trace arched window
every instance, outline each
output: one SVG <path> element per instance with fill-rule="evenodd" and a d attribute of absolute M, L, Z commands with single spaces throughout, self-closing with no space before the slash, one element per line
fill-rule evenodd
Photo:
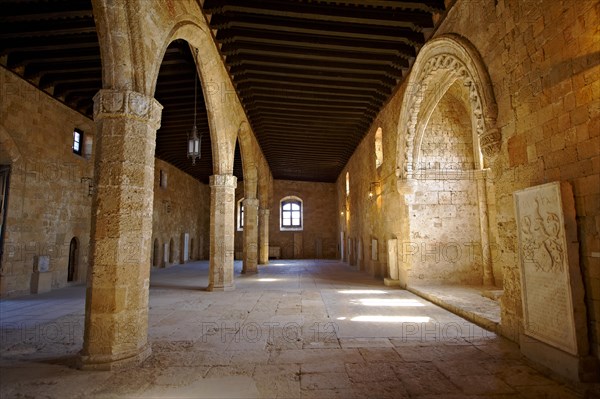
<path fill-rule="evenodd" d="M 284 198 L 280 201 L 280 230 L 303 230 L 303 202 L 300 198 L 293 196 L 289 196 Z"/>
<path fill-rule="evenodd" d="M 238 231 L 242 231 L 244 226 L 244 204 L 243 206 L 244 197 L 237 202 L 237 229 Z"/>
<path fill-rule="evenodd" d="M 383 152 L 382 133 L 382 129 L 383 128 L 379 127 L 376 132 L 375 135 L 375 148 L 376 168 L 377 168 L 381 167 L 383 163 Z"/>
<path fill-rule="evenodd" d="M 350 181 L 349 172 L 347 172 L 346 175 L 346 196 L 349 196 L 350 192 Z"/>

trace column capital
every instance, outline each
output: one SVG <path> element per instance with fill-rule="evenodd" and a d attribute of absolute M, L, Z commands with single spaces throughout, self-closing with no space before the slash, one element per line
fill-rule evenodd
<path fill-rule="evenodd" d="M 157 130 L 160 128 L 161 115 L 163 107 L 156 99 L 134 91 L 125 91 L 105 89 L 101 89 L 94 97 L 94 121 L 99 121 L 105 119 L 110 119 L 125 118 L 136 119 L 147 123 L 153 128 Z"/>
<path fill-rule="evenodd" d="M 258 209 L 259 204 L 259 200 L 255 198 L 245 198 L 243 201 L 244 208 L 245 207 L 253 207 Z"/>
<path fill-rule="evenodd" d="M 483 154 L 489 161 L 493 162 L 497 157 L 501 150 L 502 138 L 501 132 L 496 128 L 492 128 L 494 129 L 490 129 L 479 136 L 481 150 Z"/>
<path fill-rule="evenodd" d="M 270 209 L 262 208 L 260 209 L 259 210 L 259 214 L 262 216 L 269 216 L 270 213 Z"/>
<path fill-rule="evenodd" d="M 237 188 L 237 177 L 233 175 L 225 174 L 220 175 L 213 175 L 209 177 L 209 187 L 220 187 Z"/>

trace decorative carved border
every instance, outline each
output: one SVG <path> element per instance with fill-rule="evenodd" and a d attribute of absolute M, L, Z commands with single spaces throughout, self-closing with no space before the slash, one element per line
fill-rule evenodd
<path fill-rule="evenodd" d="M 397 161 L 397 174 L 399 178 L 407 179 L 410 171 L 415 169 L 414 153 L 419 113 L 429 87 L 436 84 L 440 84 L 440 89 L 446 89 L 458 79 L 469 89 L 469 97 L 471 108 L 471 116 L 483 155 L 489 161 L 493 161 L 499 152 L 501 144 L 501 135 L 496 126 L 497 110 L 490 79 L 486 69 L 477 51 L 464 39 L 455 35 L 445 35 L 428 42 L 419 53 L 408 81 L 403 101 L 403 109 L 400 116 Z"/>
<path fill-rule="evenodd" d="M 163 107 L 156 99 L 134 91 L 124 91 L 101 89 L 94 97 L 94 120 L 99 121 L 103 119 L 126 118 L 131 118 L 146 122 L 153 128 L 157 130 L 160 128 L 161 116 Z"/>
<path fill-rule="evenodd" d="M 209 177 L 209 187 L 218 187 L 237 188 L 237 177 L 232 175 L 213 175 Z"/>

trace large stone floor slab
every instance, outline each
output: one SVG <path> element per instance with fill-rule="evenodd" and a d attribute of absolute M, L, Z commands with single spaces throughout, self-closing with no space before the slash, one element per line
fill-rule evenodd
<path fill-rule="evenodd" d="M 80 371 L 71 367 L 82 345 L 85 287 L 75 286 L 35 296 L 0 301 L 1 344 L 0 349 L 0 397 L 97 398 L 361 398 L 579 398 L 590 392 L 599 393 L 598 385 L 571 386 L 553 379 L 522 358 L 516 345 L 407 291 L 385 287 L 382 282 L 334 261 L 278 261 L 260 267 L 257 275 L 240 275 L 241 264 L 236 263 L 236 290 L 229 292 L 208 292 L 208 262 L 197 262 L 151 272 L 149 338 L 153 353 L 139 368 L 115 372 Z"/>

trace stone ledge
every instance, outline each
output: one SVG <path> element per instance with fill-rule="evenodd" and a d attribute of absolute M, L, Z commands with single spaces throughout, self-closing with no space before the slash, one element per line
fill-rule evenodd
<path fill-rule="evenodd" d="M 428 292 L 427 287 L 406 286 L 406 290 L 427 300 L 469 321 L 498 335 L 502 335 L 500 320 L 500 307 L 498 304 L 498 314 L 493 314 L 489 312 L 479 312 L 473 309 L 466 309 L 451 301 L 433 292 Z M 482 301 L 492 301 L 489 299 L 481 296 Z M 460 289 L 462 287 L 455 287 Z M 470 287 L 464 287 L 468 289 Z"/>

